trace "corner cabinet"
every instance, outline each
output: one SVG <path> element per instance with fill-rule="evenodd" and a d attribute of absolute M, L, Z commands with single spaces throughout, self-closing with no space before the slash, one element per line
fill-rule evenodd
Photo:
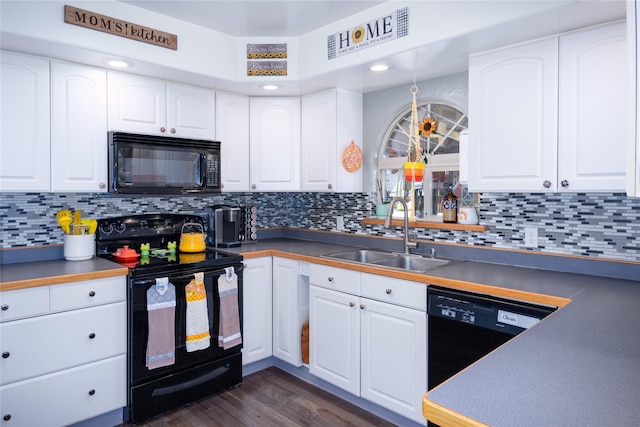
<path fill-rule="evenodd" d="M 130 132 L 171 136 L 178 137 L 211 140 L 215 139 L 215 91 L 203 88 L 115 72 L 108 72 L 108 115 L 109 129 Z"/>
<path fill-rule="evenodd" d="M 300 262 L 295 260 L 273 256 L 273 356 L 278 358 L 294 366 L 302 366 L 301 337 L 302 326 L 308 319 L 309 295 L 308 286 L 300 272 Z"/>
<path fill-rule="evenodd" d="M 362 168 L 352 172 L 346 171 L 342 164 L 342 155 L 352 142 L 362 149 L 363 127 L 363 98 L 361 94 L 338 89 L 333 89 L 304 96 L 301 100 L 302 106 L 302 141 L 301 190 L 306 191 L 333 192 L 362 192 Z"/>
<path fill-rule="evenodd" d="M 249 177 L 249 97 L 240 95 L 216 92 L 216 140 L 221 141 L 221 158 L 222 190 L 229 192 L 249 191 L 250 186 Z"/>
<path fill-rule="evenodd" d="M 2 94 L 0 110 L 1 131 L 0 158 L 0 191 L 23 191 L 46 192 L 50 190 L 50 97 L 49 61 L 42 58 L 2 51 L 0 55 L 0 90 Z"/>
<path fill-rule="evenodd" d="M 1 416 L 5 425 L 19 426 L 68 425 L 125 407 L 126 401 L 126 277 L 121 276 L 10 291 L 0 292 L 0 302 L 2 306 L 0 329 L 2 358 L 0 362 L 0 386 Z"/>
<path fill-rule="evenodd" d="M 106 70 L 74 64 L 53 61 L 51 65 L 51 191 L 56 192 L 76 191 L 81 192 L 107 192 L 107 163 L 107 83 Z"/>
<path fill-rule="evenodd" d="M 300 187 L 300 99 L 296 97 L 283 97 L 279 98 L 263 97 L 250 97 L 250 147 L 249 152 L 250 162 L 250 191 L 298 191 Z"/>
<path fill-rule="evenodd" d="M 627 195 L 634 197 L 640 197 L 640 86 L 637 81 L 640 77 L 640 27 L 640 4 L 636 1 L 627 1 L 627 24 L 629 69 L 630 95 L 629 103 L 630 107 L 629 118 L 629 137 L 628 156 L 627 179 Z"/>
<path fill-rule="evenodd" d="M 272 257 L 244 259 L 243 284 L 243 335 L 242 364 L 246 365 L 272 356 Z"/>
<path fill-rule="evenodd" d="M 580 191 L 623 191 L 626 183 L 625 174 L 626 166 L 628 85 L 626 59 L 626 32 L 624 22 L 616 22 L 471 56 L 469 67 L 469 112 L 470 122 L 469 145 L 469 191 L 573 192 Z M 593 131 L 595 122 L 602 124 L 602 131 Z"/>
<path fill-rule="evenodd" d="M 310 299 L 310 373 L 357 396 L 364 398 L 421 424 L 425 422 L 422 412 L 422 397 L 427 389 L 427 362 L 426 335 L 427 327 L 426 304 L 426 285 L 392 278 L 314 264 L 309 267 Z"/>

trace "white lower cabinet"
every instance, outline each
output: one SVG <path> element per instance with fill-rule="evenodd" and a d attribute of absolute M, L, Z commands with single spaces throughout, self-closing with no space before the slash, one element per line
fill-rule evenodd
<path fill-rule="evenodd" d="M 272 356 L 272 256 L 244 260 L 245 267 L 243 273 L 243 335 L 242 364 L 246 365 Z"/>
<path fill-rule="evenodd" d="M 295 366 L 302 366 L 301 343 L 301 331 L 303 323 L 308 319 L 308 303 L 309 299 L 308 286 L 300 272 L 299 262 L 295 260 L 277 257 L 273 257 L 273 352 L 274 356 Z"/>
<path fill-rule="evenodd" d="M 0 353 L 0 394 L 1 399 L 0 417 L 8 426 L 67 425 L 84 420 L 126 406 L 126 277 L 115 277 L 1 292 L 0 299 L 3 314 L 0 325 Z"/>
<path fill-rule="evenodd" d="M 319 265 L 310 264 L 310 373 L 328 382 L 424 425 L 425 420 L 422 414 L 422 397 L 427 390 L 426 317 L 426 285 L 402 280 Z"/>

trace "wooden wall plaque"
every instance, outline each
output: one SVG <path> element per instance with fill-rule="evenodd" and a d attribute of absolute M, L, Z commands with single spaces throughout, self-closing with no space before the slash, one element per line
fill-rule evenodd
<path fill-rule="evenodd" d="M 64 19 L 66 23 L 72 24 L 99 31 L 162 47 L 170 49 L 177 50 L 177 35 L 172 34 L 118 19 L 99 14 L 67 5 L 65 5 Z"/>

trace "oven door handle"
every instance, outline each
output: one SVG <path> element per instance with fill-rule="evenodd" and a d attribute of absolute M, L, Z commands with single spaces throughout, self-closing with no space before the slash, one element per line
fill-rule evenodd
<path fill-rule="evenodd" d="M 170 283 L 173 280 L 186 280 L 190 279 L 194 277 L 194 273 L 184 274 L 180 275 L 176 275 L 162 276 L 160 272 L 158 278 L 163 277 L 168 277 Z M 155 285 L 156 281 L 154 277 L 153 279 L 140 279 L 132 281 L 132 286 L 148 286 Z M 212 274 L 216 276 L 225 275 L 225 269 L 218 269 L 216 270 L 204 270 L 205 275 L 209 275 Z M 242 266 L 232 265 L 237 273 L 243 270 Z"/>

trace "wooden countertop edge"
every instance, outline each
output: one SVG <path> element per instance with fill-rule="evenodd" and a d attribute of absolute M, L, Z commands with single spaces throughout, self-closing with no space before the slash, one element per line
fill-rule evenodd
<path fill-rule="evenodd" d="M 432 276 L 427 273 L 413 273 L 368 265 L 330 259 L 314 256 L 296 254 L 275 250 L 266 250 L 247 253 L 242 254 L 245 259 L 255 258 L 267 256 L 276 256 L 330 266 L 401 279 L 428 284 L 444 286 L 450 288 L 491 295 L 512 299 L 558 307 L 563 307 L 571 302 L 570 298 L 561 297 L 511 289 L 491 285 L 487 285 Z"/>
<path fill-rule="evenodd" d="M 430 421 L 435 423 L 442 427 L 487 427 L 489 426 L 476 420 L 465 416 L 435 403 L 429 400 L 426 393 L 422 400 L 422 409 L 424 417 Z"/>
<path fill-rule="evenodd" d="M 470 225 L 454 223 L 419 221 L 409 221 L 409 227 L 412 228 L 445 229 L 450 230 L 460 230 L 484 232 L 489 228 L 485 225 Z M 363 224 L 375 224 L 379 225 L 384 224 L 385 220 L 376 218 L 364 218 L 362 221 Z M 390 222 L 392 226 L 400 227 L 404 226 L 404 220 L 394 219 Z"/>
<path fill-rule="evenodd" d="M 22 289 L 34 287 L 45 286 L 85 280 L 89 280 L 112 277 L 119 276 L 126 276 L 128 273 L 128 268 L 122 267 L 123 268 L 118 268 L 80 273 L 75 273 L 56 276 L 50 276 L 42 278 L 19 280 L 0 283 L 0 291 L 5 291 Z"/>

